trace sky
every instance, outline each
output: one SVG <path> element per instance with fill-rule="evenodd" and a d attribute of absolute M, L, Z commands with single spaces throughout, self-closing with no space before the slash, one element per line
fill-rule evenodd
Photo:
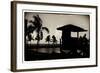
<path fill-rule="evenodd" d="M 50 14 L 43 13 L 45 14 L 41 13 L 28 12 L 26 13 L 25 14 L 25 20 L 26 18 L 29 22 L 30 20 L 34 21 L 34 20 L 33 16 L 38 14 L 42 20 L 43 22 L 43 27 L 47 27 L 49 29 L 50 33 L 49 34 L 45 32 L 47 31 L 42 31 L 44 32 L 43 35 L 44 35 L 43 40 L 40 41 L 40 43 L 45 43 L 45 39 L 47 35 L 50 35 L 52 38 L 52 34 L 53 36 L 54 34 L 59 42 L 60 37 L 61 39 L 62 31 L 57 30 L 57 28 L 65 25 L 72 24 L 76 26 L 78 26 L 85 29 L 85 30 L 89 30 L 86 32 L 79 32 L 79 36 L 84 36 L 82 35 L 86 34 L 86 36 L 89 40 L 89 32 L 90 18 L 88 15 L 74 15 L 70 14 L 72 15 L 67 14 L 69 15 L 65 14 L 52 14 L 48 13 Z M 71 36 L 74 37 L 78 36 L 77 35 L 77 33 L 73 32 L 71 32 Z M 35 32 L 31 35 L 37 36 L 35 35 L 36 33 Z M 32 24 L 28 23 L 28 26 Z M 36 41 L 35 41 L 32 43 L 36 43 Z"/>

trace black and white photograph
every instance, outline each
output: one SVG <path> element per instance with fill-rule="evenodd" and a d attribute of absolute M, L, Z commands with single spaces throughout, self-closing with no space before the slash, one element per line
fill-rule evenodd
<path fill-rule="evenodd" d="M 11 4 L 12 9 L 11 12 L 12 12 L 11 17 L 11 70 L 16 72 L 17 71 L 30 71 L 39 70 L 58 69 L 76 68 L 89 67 L 96 67 L 97 65 L 97 8 L 96 6 L 78 5 L 64 4 L 52 3 L 48 3 L 28 2 L 21 2 L 13 1 Z"/>
<path fill-rule="evenodd" d="M 89 58 L 90 56 L 90 33 L 89 29 L 90 27 L 90 16 L 88 15 L 84 15 L 66 14 L 50 14 L 42 13 L 28 12 L 24 12 L 24 26 L 25 26 L 24 30 L 25 42 L 24 41 L 25 49 L 25 53 L 24 58 L 25 56 L 25 61 L 43 60 L 60 59 L 78 58 Z"/>

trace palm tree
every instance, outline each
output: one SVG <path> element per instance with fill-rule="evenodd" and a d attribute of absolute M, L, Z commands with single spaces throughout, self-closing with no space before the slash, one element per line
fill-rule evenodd
<path fill-rule="evenodd" d="M 24 29 L 25 33 L 25 38 L 26 40 L 27 32 L 27 28 L 28 20 L 26 18 L 24 21 L 25 27 L 24 25 L 25 31 Z"/>
<path fill-rule="evenodd" d="M 35 29 L 35 27 L 31 25 L 30 26 L 26 25 L 28 24 L 28 20 L 26 18 L 25 21 L 25 39 L 27 35 L 28 37 L 28 41 L 34 40 L 31 34 L 31 32 L 32 34 Z"/>
<path fill-rule="evenodd" d="M 57 45 L 57 40 L 54 34 L 52 37 L 53 46 L 54 44 L 54 47 L 56 43 Z M 52 51 L 53 51 L 53 54 L 55 50 L 55 46 Z"/>
<path fill-rule="evenodd" d="M 37 16 L 33 16 L 34 20 L 33 22 L 31 19 L 30 23 L 32 23 L 34 27 L 34 32 L 35 30 L 37 34 L 35 40 L 37 40 L 37 46 L 39 46 L 40 39 L 41 41 L 43 38 L 43 30 L 44 30 L 48 31 L 46 32 L 49 33 L 49 29 L 47 27 L 43 27 L 42 22 L 43 22 L 39 16 L 40 15 L 35 15 Z"/>

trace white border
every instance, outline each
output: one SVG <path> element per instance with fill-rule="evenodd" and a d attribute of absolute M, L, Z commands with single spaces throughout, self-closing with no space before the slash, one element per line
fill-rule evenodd
<path fill-rule="evenodd" d="M 56 6 L 44 5 L 46 6 L 42 5 L 26 4 L 17 4 L 17 69 L 30 69 L 45 68 L 60 67 L 76 66 L 89 65 L 96 65 L 96 35 L 95 37 L 96 33 L 96 19 L 95 21 L 96 17 L 96 10 L 95 8 L 91 8 L 77 7 L 71 7 L 71 6 L 69 7 L 65 6 L 67 7 L 61 6 Z M 25 34 L 23 34 L 24 28 L 22 23 L 23 23 L 22 17 L 23 19 L 22 10 L 27 10 L 38 11 L 42 10 L 40 11 L 43 12 L 45 11 L 47 13 L 46 11 L 54 11 L 53 13 L 63 13 L 64 11 L 64 14 L 80 14 L 84 15 L 85 14 L 90 15 L 90 58 L 86 58 L 74 59 L 68 59 L 52 60 L 36 61 L 25 62 L 25 60 L 23 63 L 23 55 L 22 51 L 23 53 L 24 43 L 23 44 L 24 40 L 24 36 L 21 36 Z M 51 13 L 53 12 L 49 12 Z M 23 31 L 22 29 L 23 27 Z M 73 13 L 70 13 L 71 12 Z M 23 39 L 23 42 L 22 40 Z"/>

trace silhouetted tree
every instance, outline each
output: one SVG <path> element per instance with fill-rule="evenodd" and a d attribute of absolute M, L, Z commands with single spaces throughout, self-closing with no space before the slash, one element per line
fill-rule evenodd
<path fill-rule="evenodd" d="M 24 24 L 24 26 L 25 30 L 24 28 L 25 34 L 25 38 L 26 40 L 27 32 L 27 28 L 28 20 L 26 18 L 24 21 L 25 26 Z"/>
<path fill-rule="evenodd" d="M 83 38 L 82 35 L 79 39 L 80 43 L 79 48 L 81 50 L 80 54 L 84 54 L 81 56 L 85 57 L 89 57 L 89 41 L 86 37 L 86 34 L 84 34 Z"/>
<path fill-rule="evenodd" d="M 27 32 L 26 33 L 28 37 L 29 41 L 33 40 L 33 38 L 31 34 L 31 32 L 32 34 L 35 29 L 31 24 L 28 28 L 27 26 Z"/>
<path fill-rule="evenodd" d="M 51 42 L 50 35 L 48 35 L 45 40 L 47 43 L 48 41 L 48 46 L 49 44 L 50 40 Z M 49 53 L 50 48 L 46 48 L 48 53 Z"/>
<path fill-rule="evenodd" d="M 55 44 L 57 44 L 57 40 L 54 34 L 52 37 L 52 41 L 54 46 L 53 50 L 52 50 L 54 54 L 55 48 Z"/>
<path fill-rule="evenodd" d="M 43 38 L 43 30 L 47 31 L 47 33 L 49 33 L 49 29 L 47 27 L 43 27 L 42 25 L 42 21 L 40 17 L 38 16 L 40 15 L 35 15 L 37 16 L 33 16 L 34 20 L 33 22 L 31 19 L 30 23 L 32 23 L 34 27 L 34 32 L 35 30 L 37 34 L 35 40 L 37 40 L 37 46 L 39 46 L 40 39 L 41 41 Z"/>
<path fill-rule="evenodd" d="M 84 34 L 82 41 L 82 43 L 83 49 L 82 49 L 84 56 L 89 56 L 89 41 L 86 37 L 86 34 Z"/>
<path fill-rule="evenodd" d="M 34 33 L 32 32 L 36 29 L 35 28 L 33 25 L 29 25 L 28 27 L 27 23 L 28 25 L 28 20 L 26 18 L 25 21 L 25 38 L 27 36 L 28 37 L 28 41 L 34 40 L 33 39 L 33 38 L 31 34 L 32 33 Z"/>

